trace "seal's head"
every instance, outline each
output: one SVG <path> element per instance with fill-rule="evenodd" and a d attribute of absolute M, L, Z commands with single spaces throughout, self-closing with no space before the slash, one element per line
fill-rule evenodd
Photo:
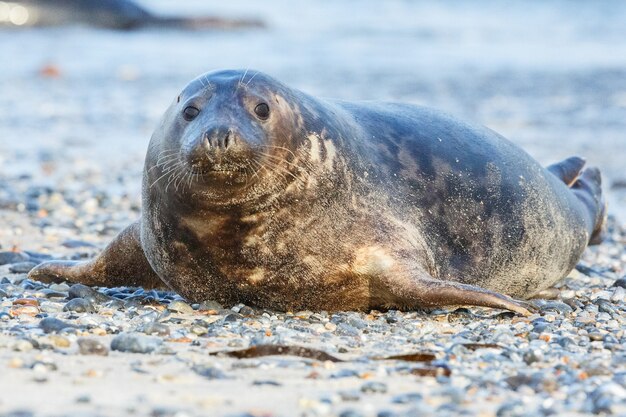
<path fill-rule="evenodd" d="M 215 198 L 224 203 L 229 199 L 249 199 L 261 193 L 268 176 L 278 175 L 284 178 L 293 175 L 295 153 L 300 135 L 296 134 L 298 121 L 297 112 L 288 102 L 291 90 L 264 74 L 254 71 L 239 71 L 230 70 L 210 73 L 200 76 L 187 85 L 165 113 L 161 125 L 153 135 L 146 160 L 145 185 L 151 188 L 155 187 L 167 194 L 200 196 L 205 201 Z"/>

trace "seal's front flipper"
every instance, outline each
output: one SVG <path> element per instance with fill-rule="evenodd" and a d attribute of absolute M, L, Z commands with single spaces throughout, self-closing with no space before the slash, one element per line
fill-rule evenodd
<path fill-rule="evenodd" d="M 43 282 L 58 282 L 67 281 L 89 285 L 113 287 L 118 286 L 140 286 L 146 288 L 165 287 L 163 283 L 152 269 L 145 257 L 140 242 L 140 222 L 135 222 L 124 230 L 105 248 L 103 252 L 94 259 L 89 261 L 51 261 L 40 264 L 29 273 L 29 278 L 35 280 Z"/>
<path fill-rule="evenodd" d="M 409 285 L 404 285 L 396 291 L 392 290 L 402 301 L 407 308 L 424 308 L 441 307 L 455 305 L 480 306 L 508 310 L 524 316 L 529 316 L 533 307 L 529 304 L 495 292 L 475 286 L 449 281 L 443 281 L 429 277 L 425 277 L 410 281 Z"/>
<path fill-rule="evenodd" d="M 547 167 L 547 170 L 560 179 L 569 187 L 573 185 L 580 174 L 586 162 L 583 158 L 577 156 L 573 156 L 562 161 L 551 165 Z"/>

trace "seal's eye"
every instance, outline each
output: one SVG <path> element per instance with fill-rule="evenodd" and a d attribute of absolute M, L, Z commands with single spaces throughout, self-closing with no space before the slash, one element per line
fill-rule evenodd
<path fill-rule="evenodd" d="M 270 111 L 269 106 L 265 103 L 261 103 L 256 106 L 254 110 L 256 114 L 260 119 L 264 120 L 268 119 Z"/>
<path fill-rule="evenodd" d="M 192 106 L 187 106 L 183 111 L 183 116 L 185 120 L 189 121 L 193 120 L 199 113 L 201 111 L 197 108 Z"/>

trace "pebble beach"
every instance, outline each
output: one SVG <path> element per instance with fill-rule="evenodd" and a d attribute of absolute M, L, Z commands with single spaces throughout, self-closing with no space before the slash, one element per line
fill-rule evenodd
<path fill-rule="evenodd" d="M 276 13 L 286 3 L 276 0 L 265 6 L 246 6 L 240 1 L 218 6 L 189 1 L 180 12 L 254 16 L 269 23 L 266 31 L 192 33 L 147 31 L 124 33 L 84 28 L 52 28 L 0 33 L 9 60 L 0 83 L 0 270 L 0 416 L 224 416 L 228 417 L 331 416 L 351 417 L 434 416 L 543 416 L 626 415 L 626 56 L 626 7 L 620 2 L 599 2 L 596 7 L 560 2 L 502 7 L 490 2 L 468 3 L 458 10 L 446 1 L 436 6 L 391 0 L 385 7 L 367 0 L 349 20 L 354 3 L 329 3 Z M 576 153 L 602 169 L 609 208 L 609 228 L 604 243 L 587 249 L 575 270 L 553 290 L 532 302 L 537 311 L 527 318 L 494 309 L 462 307 L 431 311 L 341 312 L 308 311 L 276 312 L 245 305 L 223 306 L 211 301 L 191 305 L 174 292 L 125 288 L 92 288 L 73 283 L 41 284 L 26 277 L 31 268 L 48 259 L 89 259 L 99 252 L 118 232 L 141 215 L 141 175 L 147 142 L 163 111 L 188 80 L 207 70 L 227 67 L 260 69 L 312 94 L 349 99 L 380 99 L 429 105 L 485 125 L 511 139 L 545 165 Z M 176 11 L 171 1 L 149 3 L 163 13 Z"/>

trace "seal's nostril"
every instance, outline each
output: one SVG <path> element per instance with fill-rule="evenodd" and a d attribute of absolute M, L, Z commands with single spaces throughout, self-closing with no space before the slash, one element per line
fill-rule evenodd
<path fill-rule="evenodd" d="M 231 143 L 230 136 L 230 132 L 227 132 L 226 136 L 224 140 L 224 148 L 228 148 L 229 147 Z"/>

